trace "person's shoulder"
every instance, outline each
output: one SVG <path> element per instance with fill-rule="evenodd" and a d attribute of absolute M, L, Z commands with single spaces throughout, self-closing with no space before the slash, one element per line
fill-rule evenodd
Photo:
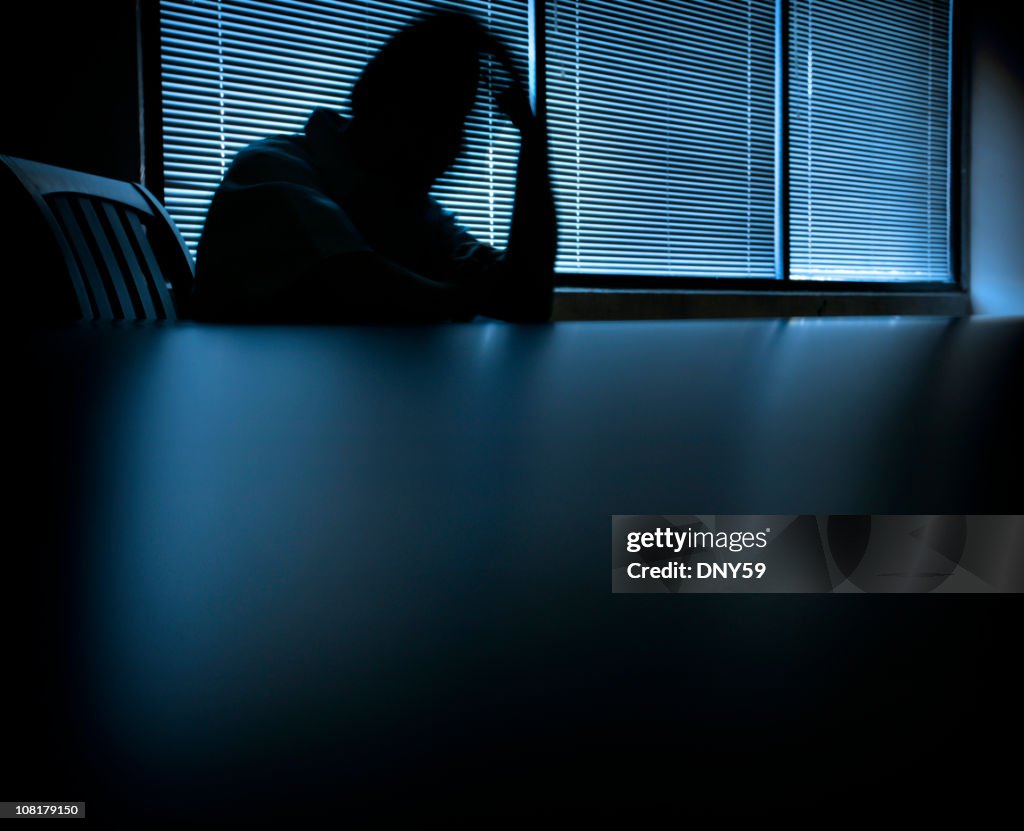
<path fill-rule="evenodd" d="M 242 186 L 277 181 L 307 184 L 316 177 L 304 136 L 300 134 L 289 135 L 277 135 L 257 140 L 240 150 L 232 161 L 225 175 L 225 182 Z"/>

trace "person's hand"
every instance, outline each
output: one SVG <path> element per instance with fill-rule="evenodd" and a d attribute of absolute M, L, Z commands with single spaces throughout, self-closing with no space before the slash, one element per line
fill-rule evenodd
<path fill-rule="evenodd" d="M 527 131 L 534 120 L 534 115 L 532 111 L 527 93 L 518 83 L 514 83 L 495 96 L 495 102 L 499 110 L 506 115 L 521 133 Z"/>
<path fill-rule="evenodd" d="M 529 129 L 535 120 L 524 80 L 507 45 L 493 33 L 489 33 L 485 49 L 494 59 L 500 69 L 499 76 L 505 75 L 504 85 L 499 81 L 500 91 L 495 93 L 495 102 L 499 110 L 508 117 L 516 128 L 523 132 Z"/>

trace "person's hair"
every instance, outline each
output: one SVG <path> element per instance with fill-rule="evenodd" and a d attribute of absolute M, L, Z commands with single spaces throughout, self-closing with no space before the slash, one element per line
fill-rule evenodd
<path fill-rule="evenodd" d="M 475 98 L 480 72 L 480 54 L 487 49 L 488 35 L 486 28 L 472 15 L 449 9 L 438 9 L 425 14 L 394 34 L 366 65 L 353 86 L 350 98 L 353 117 L 389 110 L 445 112 L 449 110 L 470 109 Z"/>

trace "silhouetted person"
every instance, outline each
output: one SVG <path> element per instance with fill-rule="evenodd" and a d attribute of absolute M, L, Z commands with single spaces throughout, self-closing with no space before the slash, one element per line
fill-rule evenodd
<path fill-rule="evenodd" d="M 542 321 L 551 315 L 556 232 L 544 127 L 532 112 L 520 78 L 504 45 L 472 17 L 448 11 L 431 13 L 394 35 L 367 65 L 351 90 L 351 119 L 326 109 L 315 109 L 302 134 L 272 137 L 252 144 L 236 155 L 212 201 L 198 249 L 195 314 L 204 319 L 262 321 L 399 321 L 468 319 L 478 314 L 509 320 Z M 515 200 L 508 242 L 504 253 L 478 241 L 428 194 L 435 181 L 455 160 L 461 148 L 465 123 L 477 95 L 481 55 L 494 55 L 510 81 L 496 102 L 521 133 Z"/>

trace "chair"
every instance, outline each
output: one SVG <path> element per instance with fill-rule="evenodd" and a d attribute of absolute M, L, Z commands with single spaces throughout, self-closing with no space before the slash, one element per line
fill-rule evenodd
<path fill-rule="evenodd" d="M 172 220 L 157 200 L 142 186 L 0 154 L 0 172 L 4 181 L 4 200 L 11 222 L 4 220 L 5 230 L 13 238 L 5 250 L 11 255 L 11 246 L 28 255 L 21 258 L 29 271 L 17 275 L 21 290 L 31 296 L 30 307 L 21 314 L 35 320 L 76 319 L 88 321 L 138 320 L 174 320 L 186 317 L 194 274 L 193 260 Z"/>

